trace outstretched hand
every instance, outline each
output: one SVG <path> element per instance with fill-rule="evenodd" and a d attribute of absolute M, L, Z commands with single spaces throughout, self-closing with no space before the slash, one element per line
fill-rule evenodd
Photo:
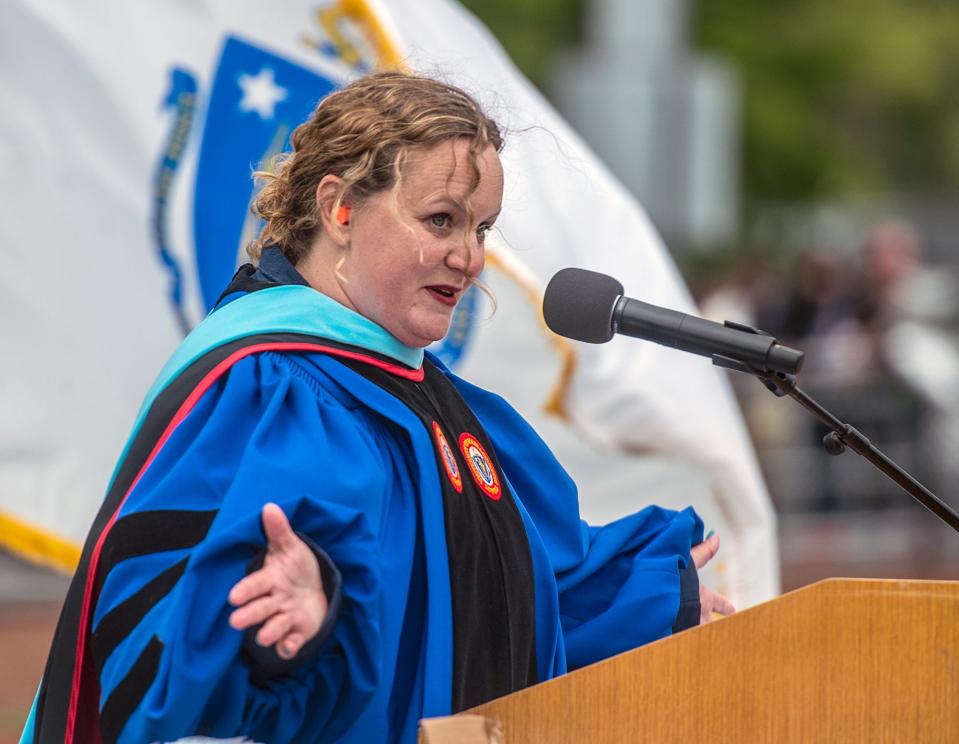
<path fill-rule="evenodd" d="M 230 615 L 229 624 L 239 631 L 263 623 L 262 628 L 257 632 L 256 641 L 263 646 L 275 645 L 278 655 L 285 660 L 294 657 L 305 644 L 317 634 L 329 609 L 317 560 L 313 552 L 293 531 L 282 509 L 276 504 L 268 503 L 263 507 L 261 518 L 267 541 L 267 553 L 262 568 L 248 575 L 233 586 L 228 596 L 229 602 L 237 608 Z"/>
<path fill-rule="evenodd" d="M 710 621 L 714 612 L 723 615 L 729 615 L 735 612 L 735 608 L 727 598 L 710 589 L 700 581 L 700 600 L 701 612 L 700 623 L 704 624 Z M 719 549 L 720 543 L 718 534 L 713 534 L 707 539 L 691 548 L 690 555 L 697 569 L 701 569 L 715 556 Z"/>

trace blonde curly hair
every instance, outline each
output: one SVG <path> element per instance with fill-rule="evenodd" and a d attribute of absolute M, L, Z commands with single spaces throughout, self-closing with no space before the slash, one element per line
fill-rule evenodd
<path fill-rule="evenodd" d="M 307 254 L 322 224 L 316 197 L 317 184 L 329 173 L 343 180 L 330 212 L 334 216 L 345 198 L 357 202 L 400 183 L 405 158 L 412 148 L 427 147 L 452 139 L 470 138 L 470 159 L 473 175 L 471 191 L 480 183 L 476 156 L 490 145 L 498 152 L 504 147 L 500 129 L 471 96 L 453 85 L 420 76 L 396 72 L 371 73 L 324 98 L 308 120 L 295 129 L 291 138 L 292 151 L 274 156 L 271 173 L 262 171 L 253 174 L 263 184 L 250 209 L 266 223 L 259 236 L 247 249 L 255 262 L 265 246 L 276 244 L 294 265 Z"/>

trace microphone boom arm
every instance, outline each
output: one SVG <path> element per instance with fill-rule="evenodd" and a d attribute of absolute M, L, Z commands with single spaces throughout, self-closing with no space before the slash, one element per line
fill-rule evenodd
<path fill-rule="evenodd" d="M 860 431 L 838 419 L 797 387 L 795 375 L 801 368 L 804 357 L 803 351 L 783 346 L 771 335 L 753 327 L 728 321 L 722 324 L 626 297 L 621 283 L 611 276 L 588 270 L 570 267 L 559 270 L 551 279 L 544 294 L 543 315 L 548 327 L 559 335 L 588 343 L 606 343 L 615 333 L 642 339 L 713 359 L 713 364 L 755 376 L 778 397 L 791 396 L 832 429 L 823 439 L 828 454 L 839 455 L 848 447 L 867 460 L 953 529 L 959 533 L 959 515 L 872 444 Z"/>
<path fill-rule="evenodd" d="M 823 437 L 823 447 L 830 455 L 837 456 L 843 453 L 848 447 L 869 462 L 898 485 L 917 501 L 954 530 L 959 532 L 959 515 L 950 507 L 879 449 L 856 428 L 840 420 L 798 387 L 795 375 L 760 369 L 736 360 L 716 355 L 712 359 L 714 365 L 756 376 L 776 397 L 790 396 L 832 430 Z M 740 330 L 746 330 L 762 335 L 768 335 L 759 330 L 738 324 L 730 324 Z"/>

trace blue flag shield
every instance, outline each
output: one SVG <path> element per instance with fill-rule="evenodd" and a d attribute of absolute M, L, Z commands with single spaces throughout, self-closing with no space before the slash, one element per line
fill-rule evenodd
<path fill-rule="evenodd" d="M 202 298 L 207 311 L 211 308 L 232 277 L 240 251 L 256 236 L 260 226 L 248 210 L 253 191 L 252 171 L 267 168 L 270 158 L 276 153 L 288 148 L 290 134 L 297 125 L 306 120 L 322 97 L 338 86 L 338 82 L 230 35 L 224 43 L 210 95 L 200 149 L 195 186 L 193 223 L 197 275 Z"/>

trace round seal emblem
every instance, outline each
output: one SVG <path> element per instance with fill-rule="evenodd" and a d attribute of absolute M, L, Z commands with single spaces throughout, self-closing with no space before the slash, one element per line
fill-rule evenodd
<path fill-rule="evenodd" d="M 447 475 L 453 487 L 457 493 L 462 493 L 463 484 L 461 475 L 452 450 L 449 445 L 441 428 L 437 422 L 433 420 L 432 427 L 437 446 Z"/>
<path fill-rule="evenodd" d="M 493 500 L 500 500 L 502 493 L 501 485 L 491 459 L 482 444 L 472 435 L 468 433 L 462 433 L 459 439 L 459 446 L 474 479 L 482 491 Z"/>

